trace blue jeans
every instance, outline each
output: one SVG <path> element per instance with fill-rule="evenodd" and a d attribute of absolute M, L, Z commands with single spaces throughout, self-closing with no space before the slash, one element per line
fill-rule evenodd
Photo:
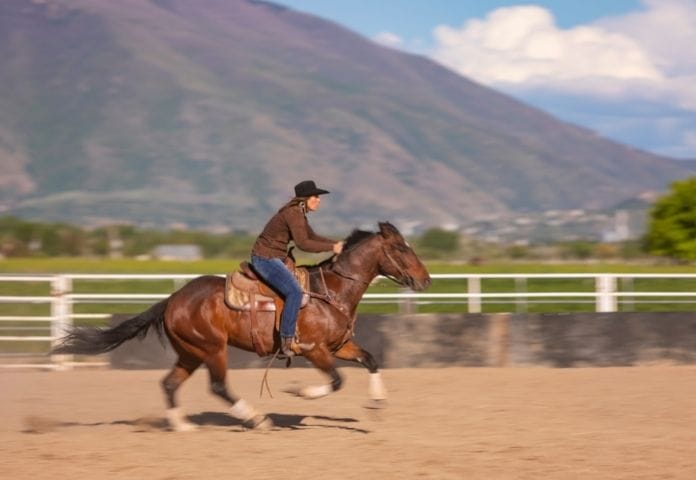
<path fill-rule="evenodd" d="M 299 284 L 293 275 L 279 258 L 266 258 L 251 255 L 251 264 L 257 274 L 263 278 L 266 282 L 271 287 L 284 298 L 284 307 L 281 315 L 280 328 L 281 337 L 295 337 L 295 332 L 298 313 L 301 306 L 303 292 Z"/>

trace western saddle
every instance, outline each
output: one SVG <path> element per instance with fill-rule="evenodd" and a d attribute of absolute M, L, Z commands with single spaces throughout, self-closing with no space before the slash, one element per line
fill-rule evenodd
<path fill-rule="evenodd" d="M 269 354 L 259 337 L 258 328 L 257 312 L 275 312 L 275 331 L 279 330 L 281 314 L 284 302 L 282 298 L 261 279 L 257 275 L 249 263 L 245 261 L 240 264 L 239 270 L 227 274 L 226 279 L 224 300 L 227 306 L 233 310 L 250 312 L 251 336 L 256 353 L 262 357 Z M 301 307 L 305 307 L 309 300 L 309 277 L 307 269 L 303 267 L 296 267 L 291 258 L 290 262 L 286 262 L 304 292 Z"/>

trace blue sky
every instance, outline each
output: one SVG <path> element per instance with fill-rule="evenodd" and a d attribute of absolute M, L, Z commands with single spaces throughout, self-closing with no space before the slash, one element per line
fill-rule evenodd
<path fill-rule="evenodd" d="M 505 0 L 274 0 L 279 4 L 331 20 L 388 47 L 423 55 L 473 80 L 509 94 L 565 120 L 587 127 L 606 137 L 646 150 L 677 158 L 696 158 L 696 48 L 696 0 L 531 0 L 527 2 Z"/>

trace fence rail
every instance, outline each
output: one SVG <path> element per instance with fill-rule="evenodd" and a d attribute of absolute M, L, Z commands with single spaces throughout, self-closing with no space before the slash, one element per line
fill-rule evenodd
<path fill-rule="evenodd" d="M 518 311 L 526 311 L 530 305 L 593 305 L 592 310 L 599 312 L 612 312 L 630 308 L 641 302 L 665 305 L 683 303 L 696 304 L 696 274 L 623 273 L 575 274 L 434 274 L 431 292 L 396 291 L 385 293 L 374 292 L 378 288 L 370 288 L 363 298 L 362 305 L 397 304 L 401 312 L 413 312 L 437 305 L 448 305 L 460 312 L 479 313 L 498 304 L 509 311 L 511 306 Z M 34 345 L 34 354 L 41 354 L 45 357 L 51 347 L 74 321 L 94 320 L 101 321 L 110 317 L 111 311 L 105 310 L 104 305 L 152 303 L 168 296 L 185 282 L 199 276 L 198 274 L 59 274 L 55 275 L 0 275 L 0 354 L 5 358 L 33 353 L 16 345 L 23 343 Z M 663 290 L 638 289 L 635 283 L 643 280 L 656 281 L 663 280 L 671 284 Z M 42 366 L 58 368 L 70 366 L 74 360 L 69 356 L 50 356 L 50 362 Z M 158 292 L 148 292 L 145 287 L 134 293 L 132 281 L 145 282 L 159 281 Z M 567 291 L 562 290 L 563 281 L 573 283 Z M 513 283 L 504 287 L 492 285 L 500 281 Z M 551 282 L 539 291 L 538 282 Z M 114 292 L 115 284 L 128 291 Z M 84 305 L 92 305 L 93 311 L 84 311 Z M 677 289 L 672 286 L 675 282 L 684 285 Z M 10 366 L 23 366 L 18 363 L 9 363 Z M 586 282 L 578 289 L 578 281 Z M 6 345 L 13 345 L 14 349 L 7 350 Z"/>

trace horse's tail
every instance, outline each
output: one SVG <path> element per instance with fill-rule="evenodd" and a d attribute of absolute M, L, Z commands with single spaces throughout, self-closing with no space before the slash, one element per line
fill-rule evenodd
<path fill-rule="evenodd" d="M 98 354 L 108 352 L 116 348 L 125 342 L 137 336 L 142 339 L 150 328 L 154 326 L 160 341 L 163 341 L 164 325 L 164 315 L 169 299 L 168 298 L 150 307 L 146 311 L 111 328 L 77 327 L 70 328 L 66 336 L 62 338 L 60 344 L 51 350 L 51 354 Z"/>

